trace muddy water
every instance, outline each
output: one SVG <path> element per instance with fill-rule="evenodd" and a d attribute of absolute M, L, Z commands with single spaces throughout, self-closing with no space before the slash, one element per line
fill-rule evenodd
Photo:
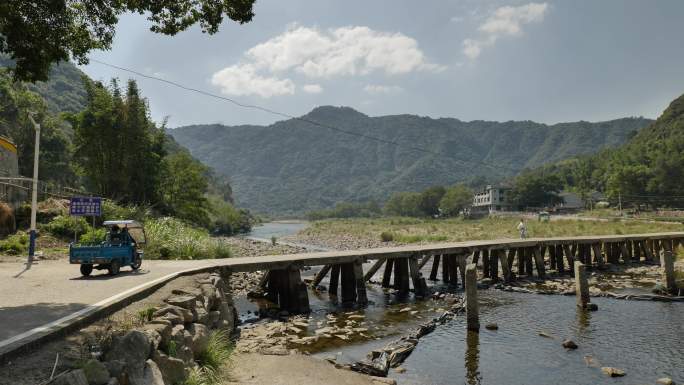
<path fill-rule="evenodd" d="M 460 315 L 421 339 L 415 350 L 402 365 L 406 373 L 390 372 L 390 376 L 401 384 L 654 384 L 657 378 L 670 377 L 677 383 L 684 382 L 684 304 L 617 300 L 600 298 L 592 299 L 600 307 L 597 312 L 588 313 L 577 310 L 574 297 L 512 293 L 491 289 L 480 291 L 481 325 L 491 322 L 497 323 L 500 330 L 490 331 L 483 328 L 479 334 L 466 332 L 464 318 Z M 368 294 L 371 305 L 356 312 L 365 315 L 366 337 L 353 337 L 350 342 L 337 339 L 322 339 L 314 345 L 298 348 L 320 357 L 335 356 L 339 362 L 360 360 L 370 351 L 404 335 L 413 327 L 438 315 L 448 304 L 440 300 L 400 300 L 375 285 L 369 285 Z M 349 309 L 342 309 L 329 299 L 326 293 L 311 293 L 310 298 L 312 310 L 310 326 L 305 334 L 314 335 L 315 329 L 326 325 L 326 315 L 334 312 L 342 325 Z M 251 318 L 257 304 L 239 300 L 237 304 L 243 319 Z M 621 378 L 609 378 L 600 371 L 602 365 L 624 369 L 627 375 Z M 570 338 L 579 345 L 579 349 L 569 351 L 560 346 L 563 338 Z M 313 275 L 312 270 L 304 273 L 304 277 Z M 541 337 L 541 331 L 554 338 Z M 435 290 L 444 291 L 442 287 L 436 286 Z"/>

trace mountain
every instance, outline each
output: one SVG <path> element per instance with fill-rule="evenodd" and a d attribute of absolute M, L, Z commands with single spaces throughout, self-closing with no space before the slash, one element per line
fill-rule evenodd
<path fill-rule="evenodd" d="M 239 205 L 259 212 L 279 214 L 300 214 L 306 211 L 329 207 L 340 201 L 384 200 L 394 191 L 417 191 L 436 184 L 447 185 L 481 176 L 497 180 L 516 174 L 517 170 L 537 167 L 543 164 L 620 145 L 652 121 L 644 118 L 627 118 L 595 123 L 581 121 L 549 125 L 526 121 L 510 121 L 506 122 L 476 121 L 466 122 L 451 118 L 436 119 L 411 115 L 399 115 L 371 117 L 347 107 L 324 106 L 315 109 L 301 119 L 323 123 L 324 127 L 296 119 L 280 121 L 268 126 L 245 125 L 241 126 L 205 125 L 187 126 L 169 130 L 170 134 L 196 157 L 219 172 L 229 177 Z M 347 132 L 333 130 L 330 126 Z"/>
<path fill-rule="evenodd" d="M 29 90 L 37 93 L 43 97 L 47 104 L 48 109 L 51 113 L 68 112 L 77 112 L 83 109 L 86 104 L 86 92 L 83 83 L 83 78 L 88 76 L 70 62 L 62 62 L 52 66 L 50 72 L 48 80 L 44 82 L 28 83 L 26 85 Z M 0 67 L 13 67 L 13 61 L 6 55 L 0 55 Z"/>

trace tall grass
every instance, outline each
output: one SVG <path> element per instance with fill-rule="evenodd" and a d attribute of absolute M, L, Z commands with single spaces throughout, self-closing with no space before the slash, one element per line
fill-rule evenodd
<path fill-rule="evenodd" d="M 217 330 L 211 334 L 207 348 L 200 354 L 197 361 L 198 366 L 192 369 L 184 385 L 214 385 L 219 384 L 229 362 L 233 351 L 233 346 L 230 341 L 228 333 L 222 330 Z"/>
<path fill-rule="evenodd" d="M 9 236 L 5 239 L 0 241 L 0 251 L 10 255 L 15 255 L 23 253 L 28 250 L 29 236 L 24 232 L 21 231 Z"/>
<path fill-rule="evenodd" d="M 145 230 L 147 238 L 147 244 L 145 247 L 145 256 L 149 259 L 202 259 L 229 258 L 231 255 L 230 247 L 221 239 L 211 238 L 206 230 L 196 228 L 192 227 L 177 219 L 168 218 L 153 219 L 145 222 Z"/>

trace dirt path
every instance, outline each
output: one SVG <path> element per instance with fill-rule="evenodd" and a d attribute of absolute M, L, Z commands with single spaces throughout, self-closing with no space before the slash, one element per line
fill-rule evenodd
<path fill-rule="evenodd" d="M 317 385 L 321 384 L 332 385 L 386 385 L 388 380 L 381 381 L 368 376 L 349 371 L 336 369 L 332 364 L 312 357 L 301 355 L 275 356 L 252 354 L 236 354 L 232 358 L 230 379 L 223 385 L 252 384 L 289 385 Z"/>

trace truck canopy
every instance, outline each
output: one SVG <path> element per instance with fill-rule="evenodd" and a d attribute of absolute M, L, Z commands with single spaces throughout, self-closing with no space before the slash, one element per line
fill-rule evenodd
<path fill-rule="evenodd" d="M 134 220 L 110 220 L 103 223 L 104 226 L 110 228 L 116 226 L 122 229 L 127 229 L 131 237 L 139 244 L 146 244 L 146 235 L 142 224 Z"/>

